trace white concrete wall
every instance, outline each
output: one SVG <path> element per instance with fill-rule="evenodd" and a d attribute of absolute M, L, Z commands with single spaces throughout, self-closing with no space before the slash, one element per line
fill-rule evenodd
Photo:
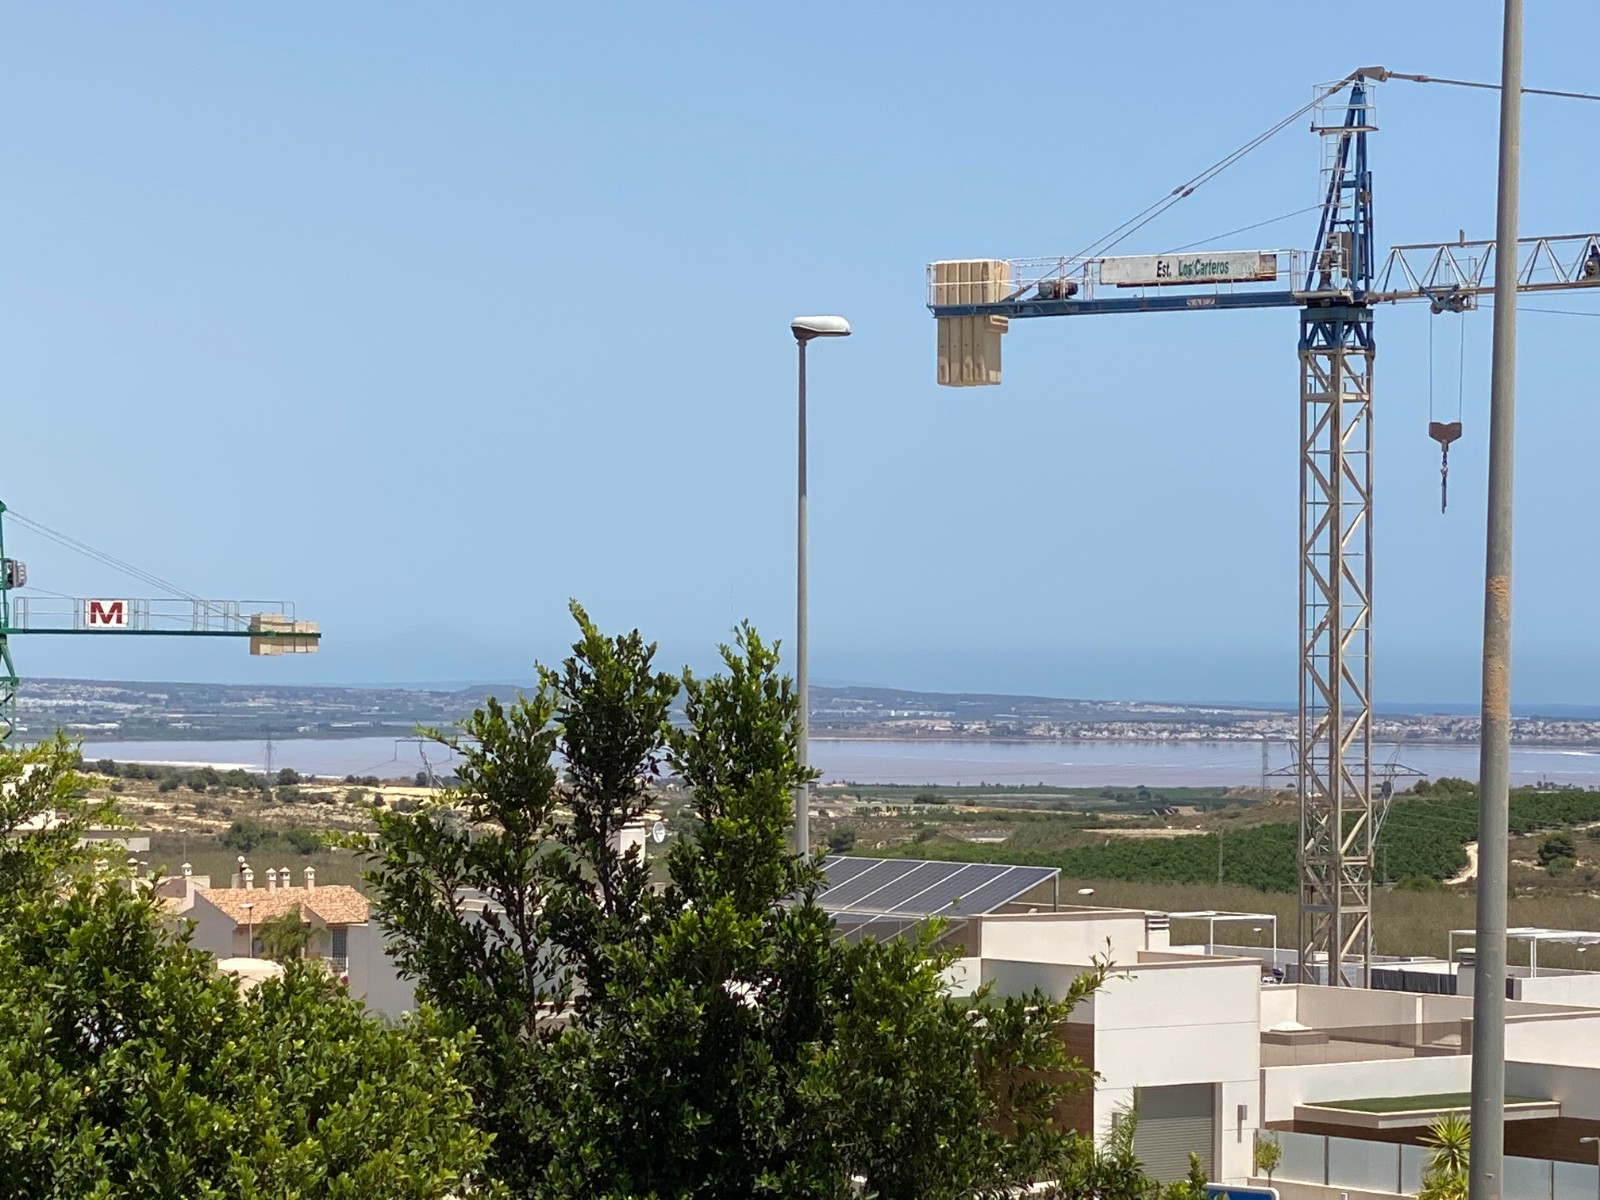
<path fill-rule="evenodd" d="M 1600 1068 L 1600 1011 L 1590 1013 L 1580 1010 L 1565 1014 L 1526 1018 L 1509 1003 L 1506 1028 L 1506 1059 L 1522 1062 L 1560 1064 L 1576 1067 Z"/>
<path fill-rule="evenodd" d="M 1513 981 L 1513 998 L 1523 1001 L 1600 1008 L 1600 972 L 1584 972 L 1564 975 L 1546 975 L 1518 978 Z"/>
<path fill-rule="evenodd" d="M 370 921 L 364 924 L 348 926 L 348 985 L 350 994 L 364 1001 L 368 1009 L 395 1019 L 417 1007 L 415 981 L 402 978 L 392 956 L 384 944 L 384 933 L 381 926 Z"/>
<path fill-rule="evenodd" d="M 1471 1058 L 1465 1055 L 1271 1067 L 1262 1072 L 1263 1111 L 1266 1122 L 1291 1121 L 1295 1105 L 1328 1101 L 1464 1092 L 1469 1090 Z"/>
<path fill-rule="evenodd" d="M 960 997 L 971 995 L 981 983 L 983 965 L 980 959 L 973 957 L 965 957 L 956 960 L 941 973 L 941 978 L 945 988 L 951 996 Z"/>
<path fill-rule="evenodd" d="M 1145 946 L 1145 914 L 1120 910 L 1077 911 L 989 915 L 970 923 L 977 928 L 977 944 L 967 946 L 971 952 L 984 958 L 1087 966 L 1093 958 L 1110 956 L 1118 965 L 1130 962 Z"/>
<path fill-rule="evenodd" d="M 1260 971 L 1254 961 L 1204 960 L 1129 965 L 1127 976 L 1112 977 L 1090 1003 L 1095 1028 L 1095 1069 L 1103 1079 L 1095 1098 L 1096 1131 L 1108 1129 L 1117 1104 L 1126 1102 L 1134 1088 L 1203 1083 L 1215 1084 L 1217 1131 L 1215 1170 L 1218 1179 L 1240 1181 L 1250 1174 L 1254 1131 L 1260 1126 Z M 1238 1117 L 1238 1106 L 1244 1105 L 1244 1121 Z"/>
<path fill-rule="evenodd" d="M 1327 1029 L 1392 1025 L 1416 1025 L 1421 1019 L 1421 995 L 1416 993 L 1327 987 L 1315 985 L 1297 985 L 1298 998 L 1297 1009 L 1299 1022 L 1312 1028 Z M 1470 1005 L 1466 1005 L 1463 1015 L 1470 1015 Z"/>
<path fill-rule="evenodd" d="M 244 930 L 238 930 L 233 919 L 206 900 L 203 891 L 195 894 L 195 901 L 186 915 L 195 923 L 191 944 L 219 958 L 248 956 L 247 935 Z"/>
<path fill-rule="evenodd" d="M 1056 1001 L 1064 998 L 1073 982 L 1088 969 L 1084 966 L 1072 966 L 1030 961 L 1012 961 L 985 957 L 981 962 L 981 977 L 976 981 L 992 985 L 997 996 L 1013 996 L 1023 994 L 1037 988 Z"/>
<path fill-rule="evenodd" d="M 1530 1063 L 1508 1060 L 1506 1064 L 1506 1094 L 1555 1099 L 1562 1104 L 1562 1116 L 1589 1119 L 1600 1117 L 1600 1070 L 1594 1067 L 1572 1066 L 1549 1063 Z"/>
<path fill-rule="evenodd" d="M 1260 1028 L 1265 1031 L 1287 1023 L 1298 1022 L 1298 987 L 1275 985 L 1260 988 Z"/>

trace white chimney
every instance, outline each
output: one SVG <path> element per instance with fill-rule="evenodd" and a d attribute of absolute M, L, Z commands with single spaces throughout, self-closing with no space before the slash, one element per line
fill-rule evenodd
<path fill-rule="evenodd" d="M 278 872 L 274 869 L 268 868 L 266 874 L 267 889 L 270 891 L 275 891 L 278 884 Z"/>
<path fill-rule="evenodd" d="M 186 878 L 191 877 L 193 873 L 192 866 L 190 863 L 186 862 L 182 864 L 182 875 Z"/>
<path fill-rule="evenodd" d="M 244 886 L 243 873 L 246 863 L 245 857 L 242 854 L 237 857 L 235 870 L 232 876 L 231 883 L 231 887 L 235 889 L 240 889 Z"/>
<path fill-rule="evenodd" d="M 314 868 L 309 866 L 305 868 L 305 887 L 308 893 L 315 889 L 315 872 Z"/>
<path fill-rule="evenodd" d="M 246 865 L 242 869 L 243 881 L 243 885 L 246 890 L 253 889 L 254 872 L 252 868 Z"/>

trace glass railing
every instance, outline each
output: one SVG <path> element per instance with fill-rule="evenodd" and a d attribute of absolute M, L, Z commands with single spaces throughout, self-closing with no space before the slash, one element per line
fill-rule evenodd
<path fill-rule="evenodd" d="M 1282 1152 L 1281 1163 L 1273 1174 L 1274 1181 L 1299 1182 L 1347 1189 L 1414 1196 L 1420 1187 L 1428 1152 L 1426 1147 L 1284 1132 L 1276 1134 Z M 1506 1156 L 1503 1183 L 1503 1200 L 1594 1200 L 1600 1193 L 1600 1167 L 1589 1164 Z"/>

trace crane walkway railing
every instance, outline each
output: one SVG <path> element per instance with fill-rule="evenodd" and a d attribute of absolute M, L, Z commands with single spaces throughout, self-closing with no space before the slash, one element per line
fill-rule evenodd
<path fill-rule="evenodd" d="M 293 604 L 283 601 L 217 600 L 166 598 L 87 598 L 11 595 L 8 620 L 0 629 L 0 639 L 18 634 L 105 634 L 249 638 L 251 654 L 266 655 L 315 652 L 321 635 L 315 623 L 296 619 Z"/>

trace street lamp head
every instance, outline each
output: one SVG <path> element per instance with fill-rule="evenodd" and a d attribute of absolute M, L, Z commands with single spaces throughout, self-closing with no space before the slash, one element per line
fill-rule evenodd
<path fill-rule="evenodd" d="M 848 321 L 842 317 L 833 315 L 796 316 L 791 322 L 791 330 L 798 342 L 804 342 L 820 337 L 838 337 L 849 336 L 851 332 Z"/>

